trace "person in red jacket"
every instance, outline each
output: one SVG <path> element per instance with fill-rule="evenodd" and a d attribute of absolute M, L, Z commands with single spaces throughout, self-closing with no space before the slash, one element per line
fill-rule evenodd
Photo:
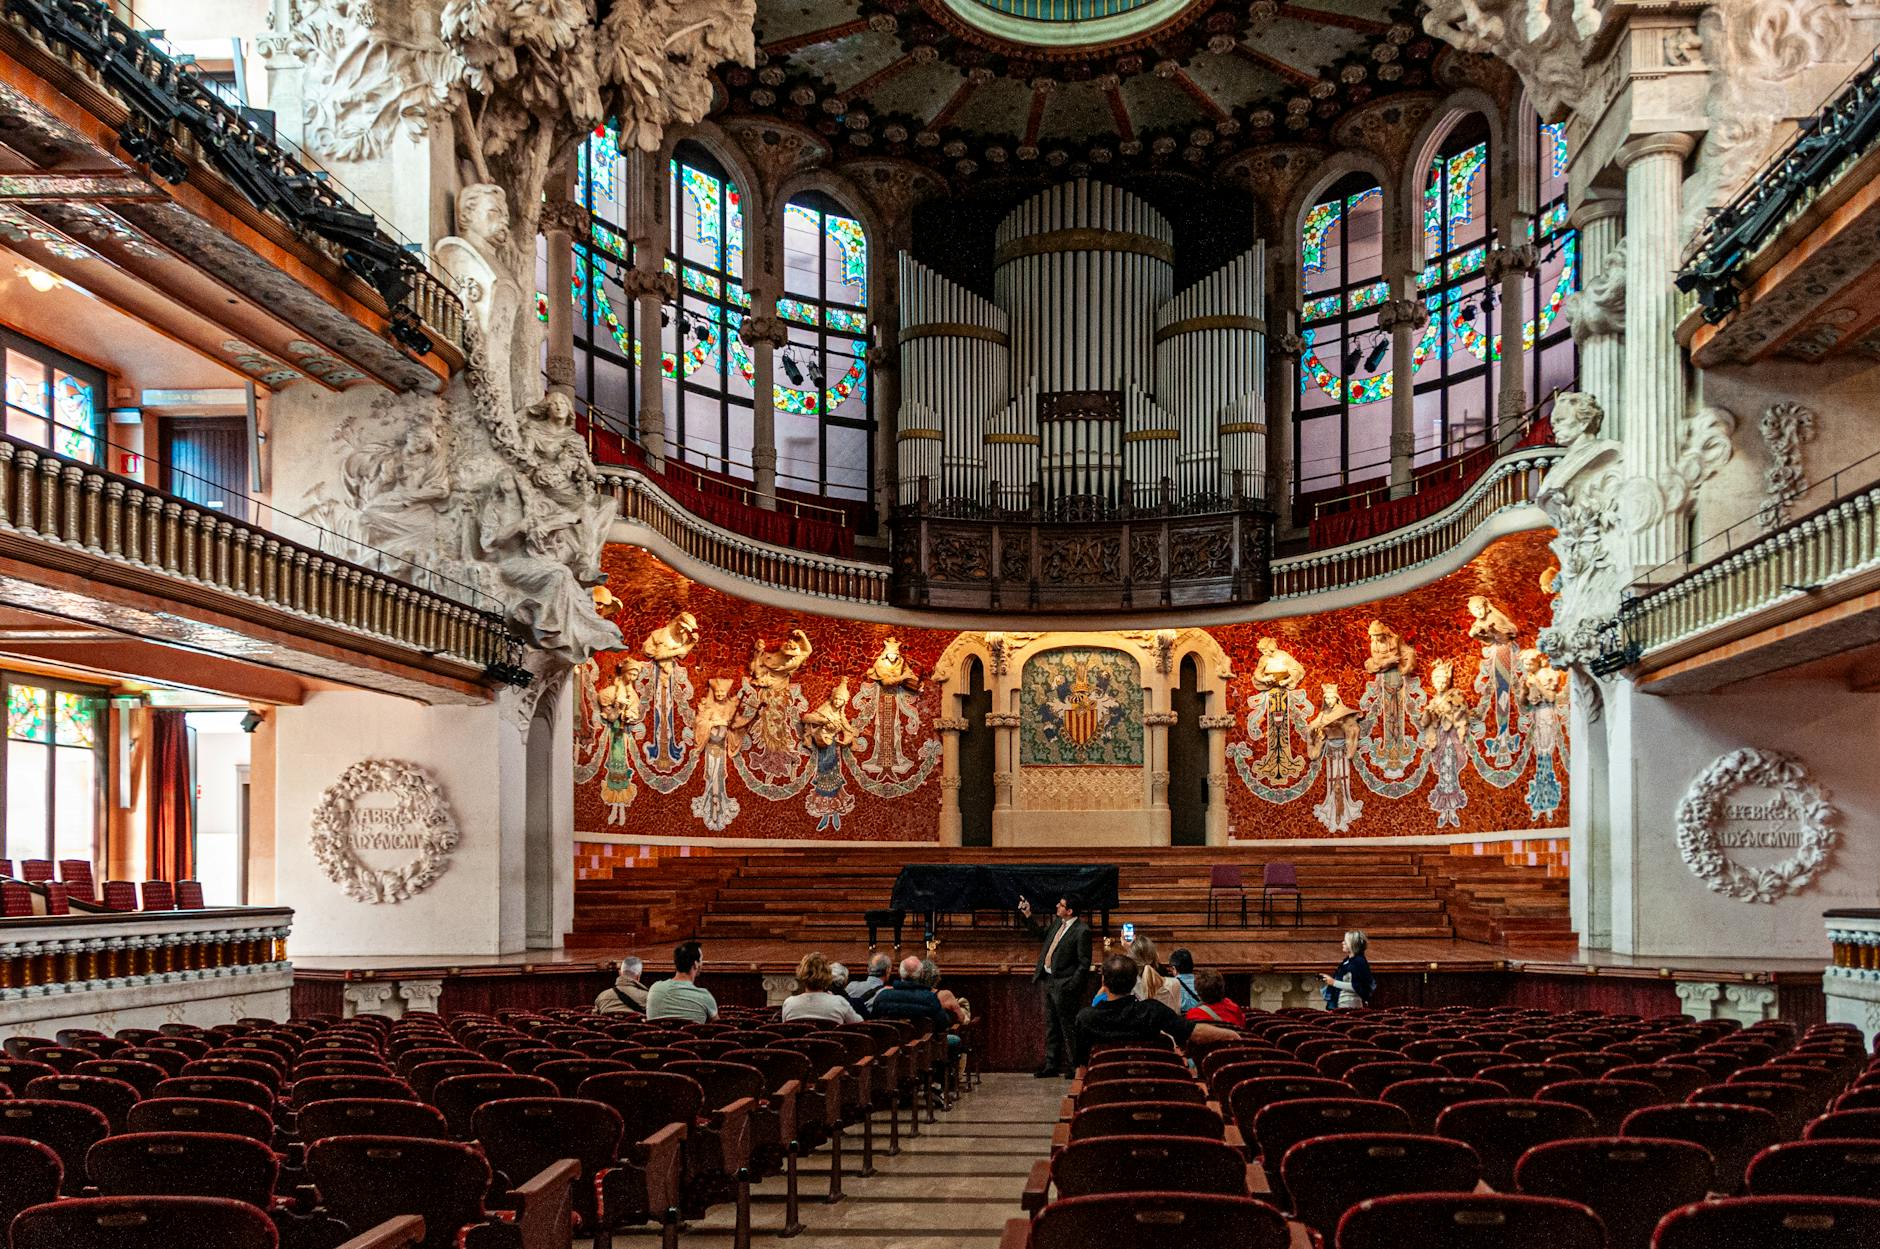
<path fill-rule="evenodd" d="M 1245 1026 L 1246 1020 L 1242 1008 L 1229 997 L 1224 977 L 1217 971 L 1202 968 L 1194 974 L 1194 989 L 1202 1004 L 1191 1008 L 1186 1013 L 1185 1018 L 1191 1021 L 1216 1024 L 1237 1029 Z"/>

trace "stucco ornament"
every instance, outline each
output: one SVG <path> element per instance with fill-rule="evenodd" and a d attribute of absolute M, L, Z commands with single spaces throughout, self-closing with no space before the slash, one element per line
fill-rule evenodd
<path fill-rule="evenodd" d="M 1813 439 L 1815 418 L 1813 410 L 1800 403 L 1782 402 L 1771 405 L 1760 418 L 1759 429 L 1771 459 L 1764 472 L 1765 501 L 1759 512 L 1760 523 L 1766 530 L 1775 528 L 1789 521 L 1794 503 L 1807 489 L 1802 446 Z"/>
<path fill-rule="evenodd" d="M 437 29 L 435 14 L 423 3 L 374 4 L 373 0 L 292 0 L 276 8 L 276 24 L 260 42 L 267 55 L 290 54 L 302 62 L 315 89 L 303 92 L 305 133 L 312 147 L 340 160 L 366 160 L 383 156 L 400 130 L 420 139 L 450 110 L 452 84 L 463 74 L 462 58 L 445 45 Z"/>
<path fill-rule="evenodd" d="M 1838 813 L 1800 760 L 1786 753 L 1744 747 L 1719 757 L 1693 781 L 1680 804 L 1677 817 L 1677 843 L 1686 866 L 1713 891 L 1743 901 L 1769 903 L 1805 888 L 1822 869 L 1837 840 Z M 1746 785 L 1767 788 L 1779 794 L 1800 827 L 1800 843 L 1791 857 L 1767 867 L 1751 868 L 1733 861 L 1722 846 L 1719 827 L 1729 798 Z"/>
<path fill-rule="evenodd" d="M 1721 406 L 1704 406 L 1684 420 L 1677 457 L 1660 477 L 1634 476 L 1625 482 L 1622 506 L 1624 516 L 1633 533 L 1644 532 L 1662 521 L 1684 516 L 1696 502 L 1698 491 L 1734 457 L 1733 440 L 1738 423 L 1735 415 Z"/>
<path fill-rule="evenodd" d="M 1433 0 L 1422 20 L 1425 32 L 1464 51 L 1498 57 L 1518 73 L 1541 117 L 1551 117 L 1577 100 L 1585 88 L 1584 51 L 1600 28 L 1601 15 L 1593 0 Z"/>
<path fill-rule="evenodd" d="M 1559 561 L 1551 626 L 1540 631 L 1539 648 L 1558 665 L 1582 667 L 1600 653 L 1599 628 L 1617 614 L 1629 571 L 1620 509 L 1622 445 L 1602 436 L 1605 413 L 1594 396 L 1572 391 L 1557 398 L 1552 420 L 1558 440 L 1568 450 L 1542 480 L 1536 501 L 1553 523 L 1557 533 L 1550 546 Z"/>
<path fill-rule="evenodd" d="M 440 787 L 418 766 L 397 760 L 369 759 L 352 765 L 325 791 L 311 816 L 311 845 L 316 859 L 325 874 L 355 900 L 377 904 L 402 902 L 424 891 L 443 874 L 458 843 L 457 825 Z M 415 858 L 401 867 L 374 869 L 358 856 L 358 837 L 374 835 L 362 829 L 360 800 L 368 795 L 390 795 L 393 805 L 371 808 L 399 849 L 414 841 Z"/>
<path fill-rule="evenodd" d="M 1597 338 L 1614 337 L 1623 335 L 1625 320 L 1626 254 L 1623 242 L 1611 248 L 1601 262 L 1596 275 L 1586 282 L 1583 289 L 1567 299 L 1567 310 L 1574 341 L 1580 345 Z"/>

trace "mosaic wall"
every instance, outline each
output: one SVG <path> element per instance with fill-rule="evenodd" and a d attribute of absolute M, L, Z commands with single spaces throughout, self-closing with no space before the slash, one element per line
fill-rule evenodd
<path fill-rule="evenodd" d="M 865 624 L 762 606 L 690 581 L 637 548 L 616 546 L 605 552 L 610 607 L 630 649 L 600 655 L 581 670 L 576 830 L 641 835 L 930 842 L 936 840 L 942 799 L 939 689 L 932 672 L 956 632 Z M 1554 566 L 1543 533 L 1502 539 L 1460 571 L 1408 594 L 1354 609 L 1207 629 L 1232 666 L 1225 707 L 1207 706 L 1205 715 L 1227 715 L 1228 815 L 1234 838 L 1369 836 L 1565 827 L 1567 680 L 1531 647 L 1549 612 L 1541 578 Z M 1020 672 L 1019 764 L 1116 768 L 1142 763 L 1144 702 L 1135 658 L 1123 652 L 1085 645 L 1040 650 Z"/>

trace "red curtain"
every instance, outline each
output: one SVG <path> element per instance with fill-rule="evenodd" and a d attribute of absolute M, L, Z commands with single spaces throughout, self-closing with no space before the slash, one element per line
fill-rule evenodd
<path fill-rule="evenodd" d="M 150 794 L 146 865 L 147 878 L 173 881 L 193 878 L 193 812 L 186 712 L 180 710 L 158 709 L 150 711 Z"/>

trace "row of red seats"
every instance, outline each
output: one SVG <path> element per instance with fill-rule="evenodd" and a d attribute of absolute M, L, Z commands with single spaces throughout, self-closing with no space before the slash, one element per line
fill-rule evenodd
<path fill-rule="evenodd" d="M 168 881 L 143 881 L 139 903 L 139 885 L 128 881 L 104 881 L 102 901 L 98 898 L 92 865 L 88 860 L 58 860 L 59 880 L 55 880 L 52 860 L 21 860 L 19 877 L 15 877 L 11 860 L 0 859 L 0 917 L 23 917 L 37 913 L 70 914 L 69 900 L 100 904 L 112 911 L 158 911 L 203 909 L 205 905 L 202 883 L 196 880 Z M 41 886 L 45 900 L 43 913 L 36 910 L 32 891 L 27 885 Z"/>
<path fill-rule="evenodd" d="M 789 1173 L 788 1223 L 796 1224 L 795 1160 L 803 1146 L 832 1142 L 831 1198 L 840 1198 L 841 1130 L 859 1121 L 865 1129 L 864 1174 L 872 1170 L 872 1113 L 886 1107 L 898 1151 L 898 1107 L 935 1073 L 923 1027 L 883 1024 L 827 1032 L 729 1011 L 722 1022 L 663 1028 L 635 1018 L 457 1017 L 448 1027 L 434 1017 L 277 1025 L 255 1022 L 203 1032 L 179 1026 L 104 1035 L 69 1030 L 57 1039 L 12 1038 L 0 1070 L 0 1097 L 19 1085 L 26 1097 L 0 1102 L 0 1157 L 10 1135 L 29 1138 L 58 1161 L 67 1198 L 78 1196 L 86 1180 L 103 1192 L 173 1193 L 192 1184 L 264 1209 L 294 1249 L 326 1249 L 372 1214 L 419 1213 L 433 1230 L 424 1243 L 448 1244 L 456 1230 L 512 1212 L 529 1248 L 554 1242 L 526 1235 L 530 1215 L 574 1182 L 573 1207 L 599 1244 L 616 1225 L 665 1220 L 669 1242 L 682 1204 L 696 1214 L 719 1199 L 738 1201 L 739 1244 L 747 1243 L 749 1175 Z M 409 1211 L 367 1204 L 355 1188 L 396 1190 Z M 0 1184 L 0 1226 L 31 1202 Z M 506 1196 L 492 1199 L 492 1174 Z"/>
<path fill-rule="evenodd" d="M 1035 1220 L 1008 1226 L 1008 1247 L 1070 1245 L 1098 1218 L 1139 1225 L 1146 1210 L 1156 1231 L 1128 1243 L 1234 1244 L 1286 1241 L 1288 1217 L 1339 1248 L 1388 1244 L 1589 1245 L 1618 1249 L 1698 1244 L 1718 1226 L 1706 1195 L 1749 1191 L 1757 1210 L 1787 1210 L 1811 1231 L 1796 1246 L 1880 1245 L 1880 1211 L 1841 1203 L 1880 1192 L 1880 1058 L 1869 1064 L 1857 1031 L 1827 1026 L 1798 1037 L 1792 1025 L 1772 1021 L 1738 1033 L 1735 1023 L 1541 1011 L 1452 1009 L 1257 1015 L 1236 1044 L 1211 1048 L 1193 1074 L 1174 1050 L 1105 1046 L 1072 1086 L 1050 1160 L 1034 1169 L 1022 1201 Z M 1142 1205 L 1145 1173 L 1168 1191 Z"/>

